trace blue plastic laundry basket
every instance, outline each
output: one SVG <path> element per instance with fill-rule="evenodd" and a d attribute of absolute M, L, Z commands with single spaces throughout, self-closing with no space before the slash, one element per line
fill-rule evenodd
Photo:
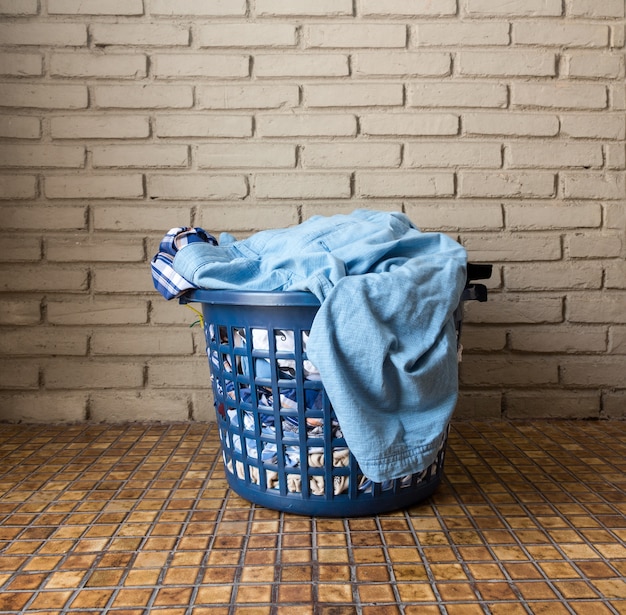
<path fill-rule="evenodd" d="M 422 472 L 382 483 L 373 483 L 364 476 L 342 437 L 341 429 L 321 381 L 306 357 L 306 343 L 319 303 L 313 294 L 302 292 L 249 292 L 193 290 L 181 298 L 182 303 L 199 302 L 202 308 L 217 420 L 226 475 L 230 487 L 243 498 L 271 509 L 313 516 L 348 517 L 377 514 L 410 506 L 430 496 L 442 479 L 447 434 L 433 463 Z M 455 317 L 458 332 L 461 326 L 463 301 L 470 299 L 486 300 L 486 292 L 481 285 L 472 285 L 468 282 Z"/>

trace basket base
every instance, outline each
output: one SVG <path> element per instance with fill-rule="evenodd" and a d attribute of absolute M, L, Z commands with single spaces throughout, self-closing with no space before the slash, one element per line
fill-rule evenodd
<path fill-rule="evenodd" d="M 346 518 L 375 515 L 394 511 L 416 505 L 433 495 L 440 484 L 443 476 L 446 442 L 444 442 L 435 461 L 421 476 L 420 480 L 416 482 L 414 474 L 410 483 L 403 485 L 401 478 L 391 481 L 385 485 L 372 483 L 367 490 L 350 489 L 342 493 L 324 493 L 316 496 L 308 490 L 293 492 L 265 487 L 247 480 L 243 471 L 238 475 L 232 471 L 232 464 L 225 464 L 224 468 L 228 484 L 233 492 L 249 502 L 271 509 L 298 515 L 328 517 L 342 517 Z"/>
<path fill-rule="evenodd" d="M 240 496 L 250 502 L 274 510 L 299 515 L 315 517 L 337 517 L 350 518 L 376 515 L 403 509 L 417 504 L 427 499 L 435 492 L 441 481 L 441 475 L 414 488 L 405 489 L 406 493 L 396 493 L 389 497 L 371 497 L 354 500 L 347 497 L 342 499 L 338 497 L 331 502 L 321 497 L 317 502 L 317 496 L 313 496 L 309 499 L 303 499 L 300 494 L 273 495 L 267 491 L 257 490 L 242 486 L 241 481 L 226 471 L 228 483 L 232 490 Z"/>

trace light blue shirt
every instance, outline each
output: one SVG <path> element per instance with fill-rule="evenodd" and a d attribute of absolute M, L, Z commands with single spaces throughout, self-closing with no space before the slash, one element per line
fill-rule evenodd
<path fill-rule="evenodd" d="M 433 462 L 452 414 L 458 394 L 456 338 L 453 316 L 465 284 L 466 253 L 462 246 L 442 233 L 421 233 L 403 213 L 358 210 L 349 215 L 315 216 L 295 227 L 260 232 L 238 242 L 231 236 L 222 236 L 219 246 L 196 242 L 181 248 L 174 258 L 174 269 L 198 288 L 210 289 L 281 291 L 307 290 L 315 294 L 322 304 L 313 322 L 307 347 L 308 358 L 317 367 L 349 447 L 367 478 L 380 482 L 424 470 Z"/>

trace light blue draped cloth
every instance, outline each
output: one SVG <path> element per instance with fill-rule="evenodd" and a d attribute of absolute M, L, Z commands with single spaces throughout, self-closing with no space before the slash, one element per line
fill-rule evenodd
<path fill-rule="evenodd" d="M 433 462 L 445 434 L 458 394 L 456 334 L 453 316 L 465 284 L 466 252 L 458 243 L 442 233 L 421 233 L 403 213 L 357 210 L 348 215 L 315 216 L 294 227 L 259 232 L 242 241 L 223 234 L 218 246 L 196 242 L 180 248 L 174 259 L 173 269 L 198 288 L 269 291 L 307 290 L 315 294 L 321 305 L 312 325 L 307 348 L 308 358 L 318 369 L 348 445 L 365 475 L 377 483 L 424 470 Z"/>

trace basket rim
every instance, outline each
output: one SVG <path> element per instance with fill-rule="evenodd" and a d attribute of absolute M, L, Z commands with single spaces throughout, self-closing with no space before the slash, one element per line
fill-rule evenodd
<path fill-rule="evenodd" d="M 184 304 L 195 302 L 213 305 L 260 306 L 285 306 L 300 307 L 307 306 L 319 308 L 320 302 L 314 294 L 306 291 L 249 291 L 193 289 L 180 296 L 180 302 Z"/>

